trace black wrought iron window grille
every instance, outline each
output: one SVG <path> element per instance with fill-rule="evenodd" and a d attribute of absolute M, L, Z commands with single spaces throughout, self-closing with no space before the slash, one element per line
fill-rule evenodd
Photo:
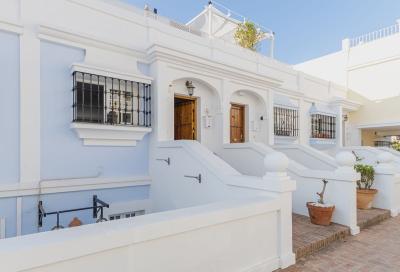
<path fill-rule="evenodd" d="M 149 84 L 126 80 L 97 75 L 93 74 L 75 71 L 73 74 L 73 122 L 95 123 L 100 124 L 147 127 L 151 127 L 151 85 Z"/>
<path fill-rule="evenodd" d="M 328 139 L 335 139 L 336 137 L 336 117 L 327 115 L 319 114 L 312 114 L 311 117 L 311 137 L 313 138 Z"/>
<path fill-rule="evenodd" d="M 387 147 L 391 148 L 394 143 L 393 143 L 389 141 L 384 141 L 380 140 L 382 141 L 374 141 L 374 146 L 377 147 Z"/>
<path fill-rule="evenodd" d="M 274 107 L 274 135 L 278 136 L 282 136 L 297 137 L 299 133 L 299 114 L 298 110 L 280 107 Z"/>

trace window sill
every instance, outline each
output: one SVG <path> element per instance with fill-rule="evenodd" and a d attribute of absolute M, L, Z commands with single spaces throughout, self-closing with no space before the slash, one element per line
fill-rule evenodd
<path fill-rule="evenodd" d="M 274 138 L 274 143 L 278 145 L 285 144 L 290 144 L 297 143 L 298 139 L 298 136 L 281 136 L 275 135 Z"/>
<path fill-rule="evenodd" d="M 310 144 L 313 145 L 336 145 L 336 139 L 322 138 L 310 138 Z"/>
<path fill-rule="evenodd" d="M 71 127 L 76 133 L 79 138 L 83 140 L 83 144 L 89 146 L 136 146 L 137 142 L 138 141 L 142 140 L 144 136 L 153 130 L 151 128 L 143 127 L 133 127 L 121 126 L 107 125 L 84 123 L 72 123 Z"/>

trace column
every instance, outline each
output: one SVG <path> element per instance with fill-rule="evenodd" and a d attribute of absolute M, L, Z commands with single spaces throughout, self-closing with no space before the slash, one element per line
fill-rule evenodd
<path fill-rule="evenodd" d="M 303 145 L 309 145 L 310 132 L 309 131 L 309 121 L 310 119 L 309 110 L 303 98 L 300 98 L 299 103 L 299 143 Z"/>
<path fill-rule="evenodd" d="M 278 220 L 279 235 L 278 239 L 279 243 L 279 250 L 278 254 L 280 259 L 280 267 L 283 268 L 287 267 L 295 263 L 295 254 L 293 253 L 292 242 L 292 194 L 296 189 L 296 182 L 287 175 L 287 171 L 289 164 L 287 156 L 279 152 L 274 152 L 267 154 L 264 160 L 264 165 L 266 169 L 266 173 L 263 177 L 263 179 L 266 183 L 266 189 L 269 191 L 274 193 L 280 200 L 281 205 Z"/>
<path fill-rule="evenodd" d="M 272 146 L 273 144 L 274 146 L 274 136 L 275 138 L 274 131 L 274 90 L 270 89 L 268 90 L 267 109 L 267 143 Z"/>
<path fill-rule="evenodd" d="M 21 1 L 21 20 L 24 27 L 24 31 L 20 38 L 20 183 L 38 183 L 40 179 L 40 89 L 40 41 L 37 36 L 36 30 L 37 26 L 34 25 L 32 18 L 34 17 L 35 5 L 32 1 Z"/>

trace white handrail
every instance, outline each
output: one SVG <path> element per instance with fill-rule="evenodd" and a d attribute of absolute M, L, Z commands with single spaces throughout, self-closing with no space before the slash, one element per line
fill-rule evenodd
<path fill-rule="evenodd" d="M 396 24 L 383 28 L 358 36 L 354 38 L 350 39 L 350 47 L 353 47 L 358 46 L 362 44 L 374 41 L 383 38 L 394 35 L 400 32 L 400 25 L 398 21 Z"/>

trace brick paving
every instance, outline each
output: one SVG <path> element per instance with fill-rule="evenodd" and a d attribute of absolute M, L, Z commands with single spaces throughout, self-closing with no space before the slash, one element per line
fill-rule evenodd
<path fill-rule="evenodd" d="M 283 272 L 298 272 L 302 271 L 313 272 L 379 272 L 383 272 L 400 271 L 400 216 L 383 221 L 376 225 L 364 228 L 362 232 L 356 236 L 347 236 L 341 240 L 334 242 L 327 247 L 312 255 L 298 260 L 296 265 L 280 271 Z M 371 220 L 371 214 L 382 217 L 382 211 L 375 210 L 367 212 L 361 211 L 361 216 L 364 216 L 364 223 L 366 218 Z"/>
<path fill-rule="evenodd" d="M 296 214 L 293 214 L 293 249 L 297 259 L 298 259 L 311 254 L 325 247 L 334 241 L 345 238 L 350 233 L 349 228 L 338 224 L 332 224 L 329 226 L 322 226 L 311 224 L 310 220 L 308 217 Z"/>

